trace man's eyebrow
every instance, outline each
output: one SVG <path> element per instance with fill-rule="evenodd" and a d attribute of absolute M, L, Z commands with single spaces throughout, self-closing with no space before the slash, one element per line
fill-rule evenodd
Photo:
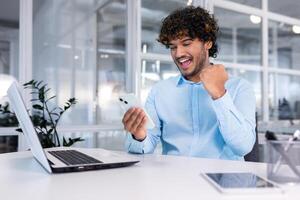
<path fill-rule="evenodd" d="M 182 42 L 189 41 L 193 41 L 193 39 L 191 38 L 186 38 L 181 40 Z M 172 45 L 176 45 L 170 42 L 167 43 L 168 46 Z"/>
<path fill-rule="evenodd" d="M 190 38 L 186 38 L 181 41 L 183 42 L 188 41 L 192 41 L 194 39 Z"/>
<path fill-rule="evenodd" d="M 183 39 L 182 38 L 181 42 L 193 41 L 195 39 L 188 37 L 187 37 Z M 169 42 L 165 45 L 167 46 L 168 49 L 168 47 L 176 45 L 176 44 L 171 43 L 173 42 Z"/>

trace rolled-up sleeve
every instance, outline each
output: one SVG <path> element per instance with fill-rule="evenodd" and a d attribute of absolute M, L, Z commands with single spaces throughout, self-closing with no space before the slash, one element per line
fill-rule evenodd
<path fill-rule="evenodd" d="M 255 136 L 256 138 L 255 129 L 256 124 L 255 121 L 255 95 L 253 90 L 250 84 L 246 81 L 242 81 L 239 85 L 239 87 L 233 99 L 229 91 L 227 90 L 224 96 L 218 99 L 213 101 L 213 107 L 217 117 L 218 121 L 219 128 L 225 142 L 231 149 L 236 155 L 243 156 L 251 151 L 255 142 Z"/>

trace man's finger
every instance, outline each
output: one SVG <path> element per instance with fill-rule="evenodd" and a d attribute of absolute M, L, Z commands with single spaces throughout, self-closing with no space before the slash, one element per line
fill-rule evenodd
<path fill-rule="evenodd" d="M 140 112 L 142 112 L 142 110 L 137 108 L 130 116 L 126 122 L 125 120 L 126 127 L 131 130 L 133 129 L 133 125 L 134 125 L 137 118 Z"/>
<path fill-rule="evenodd" d="M 128 121 L 131 116 L 135 111 L 137 108 L 132 107 L 134 108 L 130 108 L 125 114 L 122 120 L 123 124 L 124 124 Z"/>
<path fill-rule="evenodd" d="M 141 122 L 138 126 L 137 129 L 141 129 L 141 128 L 145 127 L 148 119 L 147 118 L 145 114 Z"/>
<path fill-rule="evenodd" d="M 136 130 L 139 126 L 141 122 L 142 122 L 145 115 L 143 111 L 142 110 L 136 118 L 135 123 L 133 123 L 132 128 L 135 132 Z"/>

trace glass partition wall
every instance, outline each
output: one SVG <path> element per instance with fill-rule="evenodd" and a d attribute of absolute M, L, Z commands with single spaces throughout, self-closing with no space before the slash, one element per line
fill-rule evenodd
<path fill-rule="evenodd" d="M 300 102 L 298 83 L 300 79 L 299 66 L 299 50 L 298 46 L 300 35 L 300 14 L 293 8 L 300 8 L 300 3 L 293 1 L 278 1 L 264 0 L 258 1 L 218 0 L 214 0 L 212 9 L 216 17 L 219 21 L 220 29 L 220 35 L 219 39 L 220 49 L 220 54 L 216 60 L 225 63 L 227 67 L 242 71 L 239 75 L 247 79 L 253 85 L 256 96 L 258 120 L 265 122 L 291 120 L 295 123 L 299 123 L 299 100 Z M 245 72 L 253 74 L 252 76 L 243 76 Z"/>
<path fill-rule="evenodd" d="M 57 104 L 63 104 L 69 97 L 76 97 L 78 102 L 74 108 L 63 117 L 62 122 L 66 125 L 93 125 L 101 123 L 115 123 L 120 121 L 120 114 L 118 108 L 114 101 L 116 96 L 124 90 L 125 80 L 125 51 L 126 29 L 126 5 L 124 1 L 90 1 L 82 0 L 72 1 L 58 0 L 41 2 L 38 0 L 34 0 L 35 6 L 33 20 L 33 56 L 33 78 L 39 80 L 41 79 L 47 82 L 57 96 Z M 50 18 L 53 19 L 48 23 L 43 23 Z"/>
<path fill-rule="evenodd" d="M 60 125 L 63 133 L 76 135 L 81 134 L 88 139 L 85 146 L 104 147 L 114 149 L 122 149 L 121 145 L 125 135 L 121 122 L 122 112 L 117 103 L 118 94 L 125 92 L 133 92 L 139 95 L 141 102 L 145 101 L 152 86 L 160 80 L 178 75 L 178 71 L 169 54 L 169 50 L 160 45 L 156 40 L 162 19 L 173 10 L 190 4 L 203 6 L 214 13 L 220 27 L 220 34 L 218 38 L 219 50 L 219 56 L 212 62 L 224 64 L 230 75 L 243 77 L 252 84 L 256 95 L 256 105 L 258 120 L 265 122 L 290 119 L 296 120 L 300 119 L 299 108 L 300 95 L 298 95 L 300 75 L 298 60 L 300 51 L 298 43 L 300 42 L 300 16 L 296 8 L 300 6 L 299 1 L 283 1 L 259 0 L 252 1 L 226 0 L 210 0 L 198 1 L 176 0 L 165 1 L 161 0 L 55 0 L 51 1 L 33 0 L 33 29 L 32 64 L 33 78 L 47 82 L 57 96 L 56 103 L 61 105 L 70 97 L 77 97 L 78 103 L 63 118 Z M 138 48 L 127 48 L 133 44 L 137 44 Z M 117 139 L 118 143 L 108 142 Z M 279 9 L 287 6 L 289 10 Z M 134 75 L 139 80 L 133 80 Z M 136 62 L 127 62 L 132 59 Z"/>
<path fill-rule="evenodd" d="M 18 137 L 16 132 L 10 127 L 14 127 L 16 124 L 15 118 L 13 118 L 6 108 L 9 106 L 8 99 L 5 95 L 6 91 L 6 86 L 5 82 L 13 78 L 17 79 L 19 75 L 19 23 L 18 15 L 19 9 L 19 1 L 10 1 L 5 3 L 10 8 L 8 9 L 3 6 L 1 1 L 0 16 L 0 106 L 0 153 L 13 152 L 18 150 Z"/>
<path fill-rule="evenodd" d="M 94 142 L 84 142 L 87 146 L 97 146 L 99 131 L 103 129 L 113 130 L 115 134 L 119 134 L 121 138 L 125 136 L 121 126 L 121 120 L 122 114 L 117 102 L 117 97 L 121 92 L 125 92 L 126 62 L 126 34 L 127 12 L 126 1 L 122 0 L 115 0 L 111 1 L 101 0 L 61 0 L 47 1 L 33 0 L 33 78 L 37 80 L 44 80 L 52 90 L 53 95 L 57 96 L 55 104 L 63 105 L 66 100 L 74 96 L 78 101 L 74 107 L 65 113 L 60 123 L 64 132 L 69 135 L 74 131 L 74 136 L 81 133 L 77 130 L 92 129 L 90 132 L 95 134 L 81 134 L 86 141 L 90 141 L 94 140 Z M 119 146 L 111 148 L 121 148 Z"/>

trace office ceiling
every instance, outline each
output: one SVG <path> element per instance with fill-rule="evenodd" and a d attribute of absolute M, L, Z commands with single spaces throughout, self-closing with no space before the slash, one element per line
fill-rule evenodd
<path fill-rule="evenodd" d="M 19 19 L 19 8 L 20 0 L 0 0 L 0 25 L 4 25 L 13 26 L 18 25 Z M 269 0 L 269 6 L 270 10 L 296 18 L 300 18 L 300 0 L 287 0 L 283 1 L 279 0 Z M 174 0 L 170 1 L 160 0 L 142 0 L 142 7 L 161 13 L 172 10 L 183 4 L 181 3 L 187 0 Z M 246 5 L 250 5 L 255 1 L 251 0 L 230 0 L 233 1 L 242 3 Z M 229 20 L 224 20 L 224 21 L 233 23 L 232 25 L 236 24 L 240 24 L 240 18 L 232 18 Z M 156 12 L 146 12 L 143 14 L 149 14 L 149 18 L 154 19 L 152 15 Z M 38 0 L 34 2 L 42 3 L 45 0 Z M 77 4 L 82 6 L 83 0 L 82 4 Z M 157 6 L 158 4 L 159 2 L 159 6 Z M 160 16 L 161 15 L 155 15 Z"/>
<path fill-rule="evenodd" d="M 299 13 L 300 5 L 300 1 L 298 0 L 283 0 L 285 1 L 279 0 L 269 0 L 268 3 L 269 3 L 268 8 L 270 11 L 281 14 L 296 18 L 300 19 L 300 11 Z M 230 1 L 238 3 L 245 5 L 256 7 L 257 5 L 261 3 L 262 0 L 228 0 Z"/>

